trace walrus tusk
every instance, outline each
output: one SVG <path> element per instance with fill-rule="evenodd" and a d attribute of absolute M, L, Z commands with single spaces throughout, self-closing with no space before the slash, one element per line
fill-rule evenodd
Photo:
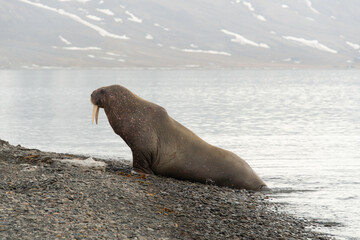
<path fill-rule="evenodd" d="M 99 110 L 99 106 L 95 105 L 94 104 L 92 115 L 92 125 L 94 122 L 94 118 L 96 123 L 97 125 L 98 123 L 98 118 Z"/>

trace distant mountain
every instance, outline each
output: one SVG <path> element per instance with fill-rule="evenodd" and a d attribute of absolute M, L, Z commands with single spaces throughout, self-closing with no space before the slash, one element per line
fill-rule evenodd
<path fill-rule="evenodd" d="M 68 67 L 80 68 L 87 67 L 211 67 L 228 68 L 251 67 L 335 67 L 339 68 L 360 67 L 360 0 L 345 1 L 335 0 L 271 0 L 267 1 L 257 0 L 183 0 L 67 0 L 0 0 L 0 68 Z"/>

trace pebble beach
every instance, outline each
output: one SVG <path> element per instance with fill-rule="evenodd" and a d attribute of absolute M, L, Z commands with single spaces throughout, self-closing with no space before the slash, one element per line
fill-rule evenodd
<path fill-rule="evenodd" d="M 0 239 L 332 239 L 331 236 L 312 231 L 317 225 L 316 221 L 299 218 L 281 211 L 281 206 L 270 202 L 267 193 L 252 192 L 178 180 L 159 176 L 133 174 L 130 162 L 99 159 L 63 153 L 53 153 L 12 145 L 0 139 Z M 68 160 L 82 162 L 85 158 L 102 164 L 94 166 L 84 166 L 72 163 Z"/>

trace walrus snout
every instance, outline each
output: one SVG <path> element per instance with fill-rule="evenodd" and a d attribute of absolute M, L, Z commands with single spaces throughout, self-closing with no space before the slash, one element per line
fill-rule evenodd
<path fill-rule="evenodd" d="M 100 88 L 92 92 L 91 96 L 91 100 L 92 104 L 96 105 L 100 107 L 104 107 L 102 106 L 103 104 L 103 96 L 105 92 L 103 88 Z"/>

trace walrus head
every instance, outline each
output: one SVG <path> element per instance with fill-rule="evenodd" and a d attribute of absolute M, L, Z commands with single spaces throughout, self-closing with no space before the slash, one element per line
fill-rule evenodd
<path fill-rule="evenodd" d="M 116 105 L 117 111 L 122 109 L 122 106 L 127 106 L 131 105 L 131 101 L 128 100 L 132 100 L 136 99 L 135 95 L 125 88 L 119 85 L 110 85 L 112 86 L 102 87 L 93 91 L 91 95 L 91 102 L 94 106 L 92 116 L 92 124 L 94 121 L 98 123 L 99 108 L 104 108 L 106 114 L 108 110 L 108 112 L 114 112 L 109 109 L 113 109 Z"/>
<path fill-rule="evenodd" d="M 99 108 L 103 108 L 104 107 L 105 99 L 105 88 L 100 88 L 96 90 L 91 94 L 91 101 L 93 105 L 92 120 L 92 124 L 94 123 L 94 119 L 97 125 L 98 122 Z"/>

